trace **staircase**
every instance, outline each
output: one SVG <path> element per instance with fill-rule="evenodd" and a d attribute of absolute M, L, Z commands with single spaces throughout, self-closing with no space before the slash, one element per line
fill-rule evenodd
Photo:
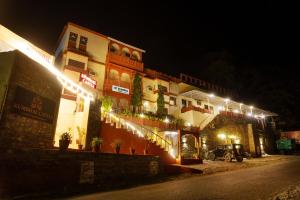
<path fill-rule="evenodd" d="M 146 155 L 145 149 L 149 149 L 147 154 L 160 156 L 163 162 L 169 164 L 175 163 L 174 152 L 171 142 L 154 131 L 137 124 L 135 124 L 124 119 L 122 117 L 112 113 L 106 113 L 101 120 L 101 136 L 103 140 L 102 148 L 102 152 L 109 153 L 114 153 L 114 148 L 113 144 L 116 139 L 122 141 L 120 154 L 131 154 L 130 147 L 135 147 L 135 154 L 140 155 Z"/>
<path fill-rule="evenodd" d="M 209 115 L 200 122 L 200 130 L 202 130 L 213 121 L 218 114 L 219 113 L 215 113 L 211 115 Z"/>

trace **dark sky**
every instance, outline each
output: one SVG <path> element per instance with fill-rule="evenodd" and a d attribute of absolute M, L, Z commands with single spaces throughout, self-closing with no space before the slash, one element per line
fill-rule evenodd
<path fill-rule="evenodd" d="M 209 66 L 206 60 L 208 55 L 215 52 L 226 52 L 233 56 L 235 65 L 235 76 L 240 72 L 247 69 L 258 71 L 261 78 L 267 83 L 274 82 L 273 86 L 280 85 L 281 88 L 289 87 L 288 94 L 293 96 L 294 102 L 300 94 L 292 94 L 299 92 L 299 87 L 291 88 L 294 84 L 298 85 L 297 81 L 298 75 L 296 71 L 300 63 L 299 48 L 300 43 L 299 18 L 300 13 L 297 4 L 268 1 L 207 1 L 175 1 L 171 2 L 155 1 L 131 1 L 127 0 L 117 1 L 77 1 L 5 0 L 0 0 L 0 23 L 18 34 L 51 53 L 54 51 L 57 40 L 65 24 L 70 21 L 146 50 L 144 57 L 144 66 L 173 74 L 183 72 L 197 76 L 204 79 L 213 79 L 214 75 L 205 73 Z M 264 99 L 255 97 L 251 100 L 261 103 L 265 107 L 280 112 L 277 107 L 284 102 L 280 101 L 275 107 L 266 104 L 273 99 Z M 247 97 L 255 95 L 255 90 L 249 90 L 244 86 L 241 94 Z M 247 81 L 255 82 L 256 78 Z M 297 115 L 294 110 L 293 116 Z"/>

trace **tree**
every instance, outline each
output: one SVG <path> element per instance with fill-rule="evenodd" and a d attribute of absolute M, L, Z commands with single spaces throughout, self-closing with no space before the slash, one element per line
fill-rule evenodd
<path fill-rule="evenodd" d="M 137 73 L 136 72 L 133 82 L 133 94 L 131 99 L 131 103 L 133 107 L 133 113 L 135 113 L 138 108 L 139 111 L 142 104 L 142 80 L 139 74 Z"/>
<path fill-rule="evenodd" d="M 113 102 L 112 97 L 108 96 L 104 96 L 106 97 L 103 97 L 102 102 L 102 107 L 104 112 L 110 112 L 112 108 L 113 104 Z"/>
<path fill-rule="evenodd" d="M 162 88 L 159 84 L 158 86 L 158 91 L 157 106 L 157 113 L 158 115 L 162 115 L 166 114 L 165 111 L 165 104 L 164 97 L 164 93 L 163 86 Z"/>

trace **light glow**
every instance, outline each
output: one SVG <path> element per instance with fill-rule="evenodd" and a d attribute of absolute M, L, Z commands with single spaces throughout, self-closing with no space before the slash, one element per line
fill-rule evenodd
<path fill-rule="evenodd" d="M 222 133 L 220 134 L 218 134 L 218 138 L 222 139 L 223 140 L 224 140 L 226 139 L 226 135 Z"/>
<path fill-rule="evenodd" d="M 168 118 L 166 117 L 164 121 L 164 122 L 168 124 L 170 122 Z"/>
<path fill-rule="evenodd" d="M 147 101 L 146 101 L 143 103 L 144 107 L 148 107 L 149 106 L 149 102 Z"/>
<path fill-rule="evenodd" d="M 239 113 L 239 110 L 235 109 L 234 110 L 233 112 L 235 113 Z"/>

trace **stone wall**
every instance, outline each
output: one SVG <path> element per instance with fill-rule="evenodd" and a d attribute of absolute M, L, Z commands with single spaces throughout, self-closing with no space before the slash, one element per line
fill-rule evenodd
<path fill-rule="evenodd" d="M 73 151 L 61 152 L 57 150 L 32 150 L 4 153 L 0 153 L 0 197 L 16 196 L 31 193 L 50 193 L 84 191 L 84 189 L 97 188 L 97 190 L 112 188 L 122 185 L 124 186 L 132 181 L 144 180 L 148 178 L 157 176 L 162 173 L 162 166 L 158 156 L 123 155 Z"/>
<path fill-rule="evenodd" d="M 257 123 L 255 120 L 248 118 L 233 118 L 229 116 L 218 115 L 205 129 L 201 131 L 201 137 L 204 138 L 206 146 L 209 150 L 214 149 L 218 145 L 230 144 L 233 142 L 235 142 L 234 139 L 229 138 L 228 136 L 234 136 L 238 138 L 240 143 L 244 145 L 244 150 L 252 154 L 252 156 L 260 156 L 261 153 L 259 143 L 259 138 L 260 134 L 264 134 L 259 131 L 257 127 Z M 225 139 L 218 138 L 218 134 L 224 134 L 228 137 Z M 252 130 L 249 134 L 249 126 L 251 126 Z"/>
<path fill-rule="evenodd" d="M 55 76 L 49 72 L 43 67 L 21 53 L 17 51 L 14 51 L 10 54 L 14 54 L 11 76 L 9 80 L 7 98 L 6 98 L 2 117 L 0 123 L 0 149 L 15 148 L 48 148 L 53 147 L 53 141 L 60 95 L 61 93 L 61 88 L 60 84 Z M 50 123 L 39 120 L 13 112 L 12 111 L 13 102 L 15 98 L 16 88 L 19 87 L 23 88 L 27 91 L 29 91 L 51 101 L 56 105 L 53 114 L 53 121 Z"/>

